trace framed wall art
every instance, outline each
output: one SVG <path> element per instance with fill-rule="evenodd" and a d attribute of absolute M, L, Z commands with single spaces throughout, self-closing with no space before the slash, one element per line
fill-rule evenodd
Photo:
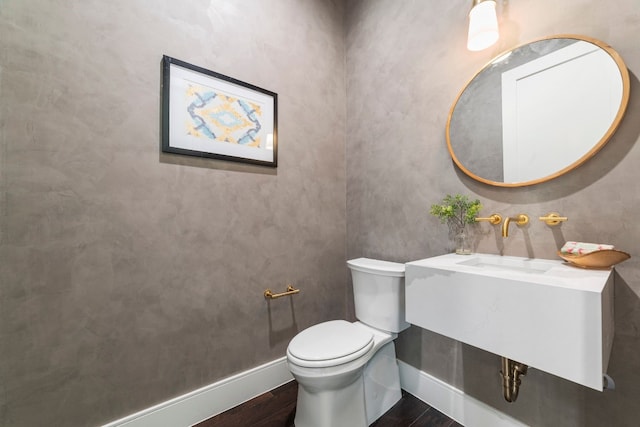
<path fill-rule="evenodd" d="M 162 152 L 234 161 L 277 167 L 277 94 L 242 81 L 163 55 L 162 120 Z"/>

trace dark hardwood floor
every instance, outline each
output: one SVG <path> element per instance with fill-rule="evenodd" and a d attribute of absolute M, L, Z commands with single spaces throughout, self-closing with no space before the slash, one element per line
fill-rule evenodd
<path fill-rule="evenodd" d="M 198 424 L 194 427 L 294 427 L 294 422 L 297 391 L 297 383 L 293 381 L 261 395 L 245 403 Z M 376 427 L 462 427 L 461 425 L 413 396 L 403 391 L 403 396 L 400 401 L 372 425 Z"/>

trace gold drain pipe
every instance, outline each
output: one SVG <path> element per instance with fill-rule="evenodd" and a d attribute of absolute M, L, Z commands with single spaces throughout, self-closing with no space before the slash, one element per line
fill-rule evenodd
<path fill-rule="evenodd" d="M 512 403 L 516 401 L 521 383 L 520 377 L 526 375 L 528 368 L 528 366 L 519 362 L 503 357 L 502 358 L 502 371 L 500 372 L 502 379 L 503 395 L 506 401 Z"/>

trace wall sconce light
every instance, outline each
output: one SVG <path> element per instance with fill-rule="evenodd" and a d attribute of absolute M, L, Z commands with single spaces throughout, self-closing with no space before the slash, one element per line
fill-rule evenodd
<path fill-rule="evenodd" d="M 499 39 L 499 34 L 496 11 L 496 0 L 473 0 L 472 8 L 469 14 L 469 27 L 467 48 L 472 51 L 479 51 L 487 48 L 494 44 Z"/>

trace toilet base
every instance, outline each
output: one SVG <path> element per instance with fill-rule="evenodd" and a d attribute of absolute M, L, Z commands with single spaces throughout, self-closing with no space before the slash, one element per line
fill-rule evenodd
<path fill-rule="evenodd" d="M 366 366 L 363 373 L 366 415 L 367 419 L 367 425 L 371 424 L 379 418 L 401 399 L 401 392 L 399 374 L 399 368 L 397 363 L 394 342 L 392 341 L 383 346 Z"/>
<path fill-rule="evenodd" d="M 366 421 L 362 368 L 353 374 L 353 382 L 337 390 L 316 390 L 307 388 L 299 382 L 296 412 L 294 423 L 296 427 L 364 427 L 368 425 Z"/>
<path fill-rule="evenodd" d="M 398 365 L 396 359 L 394 342 L 390 341 L 382 346 L 364 366 L 340 375 L 340 386 L 336 387 L 335 379 L 331 377 L 314 376 L 313 381 L 307 381 L 304 375 L 298 371 L 293 374 L 298 380 L 298 392 L 295 427 L 366 427 L 374 422 L 400 400 L 401 394 Z"/>

